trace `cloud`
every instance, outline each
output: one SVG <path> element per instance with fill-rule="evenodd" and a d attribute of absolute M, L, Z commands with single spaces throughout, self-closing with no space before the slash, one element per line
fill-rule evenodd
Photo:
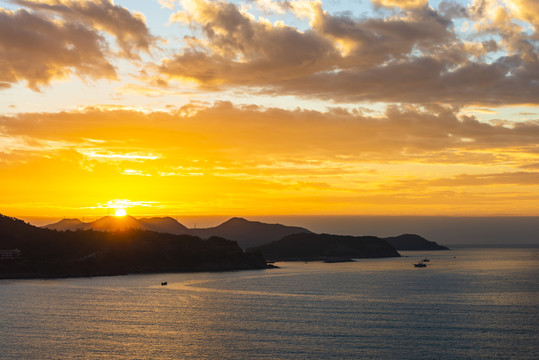
<path fill-rule="evenodd" d="M 441 4 L 440 11 L 424 6 L 417 7 L 402 1 L 410 11 L 385 18 L 355 18 L 344 14 L 332 15 L 323 9 L 320 2 L 291 2 L 287 4 L 294 15 L 309 18 L 310 28 L 304 31 L 278 23 L 272 24 L 262 19 L 257 19 L 231 3 L 194 0 L 182 2 L 184 8 L 175 14 L 171 19 L 190 25 L 194 32 L 187 48 L 162 61 L 158 69 L 160 74 L 171 79 L 196 82 L 201 88 L 217 90 L 229 87 L 250 87 L 263 94 L 288 94 L 337 102 L 379 101 L 388 102 L 465 104 L 476 105 L 537 104 L 539 89 L 539 60 L 533 38 L 522 32 L 505 7 L 499 7 L 494 13 L 487 12 L 485 4 L 476 4 L 469 9 Z M 464 41 L 454 28 L 453 19 L 462 17 L 477 21 L 477 28 Z M 494 36 L 502 36 L 502 41 L 497 45 Z"/>
<path fill-rule="evenodd" d="M 24 79 L 32 90 L 38 90 L 41 86 L 46 85 L 53 79 L 61 79 L 73 74 L 83 77 L 116 79 L 116 73 L 113 65 L 109 63 L 105 56 L 106 46 L 104 39 L 95 32 L 83 26 L 73 23 L 60 23 L 37 14 L 30 13 L 25 10 L 19 10 L 15 12 L 0 9 L 0 62 L 1 66 L 0 79 L 3 83 L 16 83 Z"/>
<path fill-rule="evenodd" d="M 310 212 L 316 207 L 317 201 L 328 201 L 336 213 L 352 212 L 368 203 L 368 208 L 382 214 L 388 206 L 397 211 L 412 211 L 398 207 L 417 205 L 412 212 L 429 212 L 430 203 L 437 213 L 452 213 L 455 203 L 468 209 L 481 203 L 497 204 L 493 212 L 509 211 L 509 204 L 518 204 L 518 211 L 534 211 L 529 197 L 537 192 L 536 166 L 539 162 L 539 122 L 486 124 L 449 107 L 388 106 L 384 114 L 370 115 L 366 112 L 336 108 L 325 111 L 289 110 L 251 106 L 236 106 L 226 101 L 210 105 L 190 104 L 168 112 L 147 112 L 103 106 L 58 113 L 22 113 L 0 117 L 0 183 L 25 189 L 54 188 L 56 193 L 88 203 L 121 196 L 154 199 L 163 203 L 181 202 L 189 209 L 194 208 L 209 211 L 252 208 L 252 203 L 261 203 L 274 211 L 280 202 L 289 204 L 293 201 L 295 208 L 286 211 Z M 40 174 L 40 186 L 29 180 L 36 171 Z M 80 196 L 80 186 L 85 186 L 88 192 Z M 72 185 L 60 186 L 67 178 Z M 28 200 L 36 194 L 29 191 Z"/>
<path fill-rule="evenodd" d="M 329 65 L 324 59 L 339 56 L 330 41 L 318 36 L 313 31 L 301 32 L 294 28 L 284 25 L 274 25 L 263 22 L 256 22 L 237 8 L 234 4 L 195 0 L 183 2 L 185 10 L 172 16 L 175 21 L 187 22 L 200 29 L 209 41 L 207 51 L 197 51 L 196 47 L 163 61 L 160 71 L 164 74 L 173 78 L 185 78 L 192 79 L 206 86 L 223 84 L 248 85 L 256 85 L 271 81 L 270 75 L 278 79 L 286 79 L 323 70 Z"/>
<path fill-rule="evenodd" d="M 505 4 L 510 8 L 514 16 L 522 20 L 529 22 L 533 26 L 534 26 L 536 31 L 539 31 L 539 3 L 534 0 L 504 0 Z"/>
<path fill-rule="evenodd" d="M 384 113 L 373 115 L 368 112 L 335 108 L 326 111 L 294 110 L 234 105 L 226 101 L 211 105 L 191 104 L 166 112 L 139 111 L 105 106 L 84 108 L 78 111 L 51 113 L 21 113 L 0 117 L 0 185 L 14 190 L 3 199 L 6 204 L 28 202 L 38 197 L 54 203 L 60 197 L 67 199 L 65 204 L 93 204 L 119 198 L 153 199 L 166 207 L 181 203 L 186 212 L 245 211 L 254 207 L 259 212 L 317 212 L 321 201 L 330 204 L 323 210 L 342 214 L 360 209 L 373 213 L 401 212 L 414 213 L 456 213 L 455 204 L 464 213 L 481 212 L 481 204 L 491 204 L 493 213 L 536 213 L 538 179 L 539 147 L 539 122 L 505 122 L 499 125 L 478 122 L 475 117 L 463 114 L 456 108 L 441 106 L 388 106 Z"/>
<path fill-rule="evenodd" d="M 371 0 L 372 2 L 375 6 L 386 7 L 397 7 L 405 9 L 415 8 L 427 6 L 428 4 L 428 0 Z"/>
<path fill-rule="evenodd" d="M 539 163 L 534 163 L 530 164 L 522 165 L 521 168 L 528 169 L 539 170 Z"/>
<path fill-rule="evenodd" d="M 113 35 L 120 49 L 119 55 L 132 59 L 138 58 L 138 53 L 142 51 L 148 52 L 154 40 L 145 24 L 143 16 L 104 0 L 91 2 L 85 1 L 51 0 L 47 2 L 30 0 L 14 0 L 13 3 L 25 7 L 14 11 L 0 9 L 0 68 L 0 88 L 8 88 L 12 84 L 24 81 L 31 90 L 38 91 L 55 79 L 65 79 L 73 75 L 86 79 L 118 79 L 116 69 L 113 64 L 114 56 L 105 34 Z"/>
<path fill-rule="evenodd" d="M 173 9 L 174 9 L 175 5 L 175 0 L 158 0 L 158 1 L 162 8 Z"/>
<path fill-rule="evenodd" d="M 90 149 L 86 149 L 82 150 L 76 150 L 85 156 L 92 158 L 101 159 L 111 160 L 130 161 L 134 161 L 155 160 L 160 158 L 160 156 L 156 154 L 151 154 L 129 153 L 121 153 L 101 152 Z"/>
<path fill-rule="evenodd" d="M 98 203 L 96 207 L 90 207 L 93 208 L 97 208 L 116 209 L 121 208 L 123 209 L 135 207 L 150 207 L 158 205 L 158 203 L 149 201 L 134 201 L 127 199 L 113 199 L 115 200 L 110 200 L 105 203 Z"/>
<path fill-rule="evenodd" d="M 5 139 L 16 138 L 35 139 L 34 151 L 45 143 L 71 144 L 89 159 L 117 161 L 130 160 L 150 160 L 157 165 L 180 159 L 225 159 L 228 164 L 233 158 L 244 160 L 254 158 L 261 165 L 270 157 L 281 160 L 268 165 L 285 169 L 284 164 L 290 164 L 293 171 L 325 168 L 333 172 L 333 163 L 359 162 L 402 161 L 482 164 L 486 162 L 506 164 L 512 161 L 519 165 L 537 162 L 539 135 L 539 123 L 535 121 L 494 124 L 481 123 L 473 115 L 459 115 L 458 110 L 446 107 L 388 106 L 383 115 L 371 116 L 358 112 L 335 108 L 324 112 L 304 110 L 288 110 L 250 106 L 235 106 L 226 101 L 209 106 L 190 104 L 170 112 L 143 112 L 126 109 L 88 108 L 78 112 L 22 114 L 0 117 L 1 136 Z M 314 160 L 306 166 L 294 163 L 304 159 Z M 174 166 L 186 166 L 182 163 Z"/>
<path fill-rule="evenodd" d="M 515 172 L 493 173 L 489 173 L 476 175 L 464 174 L 460 174 L 453 177 L 445 178 L 439 178 L 422 180 L 416 179 L 410 180 L 398 181 L 403 188 L 409 189 L 412 187 L 422 188 L 429 187 L 474 187 L 497 186 L 513 185 L 530 186 L 535 186 L 539 185 L 539 172 L 533 172 L 513 171 Z"/>
<path fill-rule="evenodd" d="M 310 96 L 339 102 L 370 101 L 425 103 L 467 104 L 474 105 L 481 104 L 498 106 L 510 104 L 538 104 L 539 82 L 535 81 L 538 63 L 528 66 L 517 56 L 503 58 L 491 64 L 479 63 L 468 63 L 456 68 L 450 67 L 444 59 L 425 56 L 398 63 L 366 70 L 345 70 L 334 73 L 319 73 L 297 81 L 287 81 L 279 85 L 273 93 L 283 91 L 300 96 Z"/>
<path fill-rule="evenodd" d="M 120 55 L 130 58 L 138 58 L 138 52 L 143 51 L 148 52 L 155 39 L 150 33 L 146 25 L 144 15 L 137 12 L 131 12 L 127 9 L 114 4 L 111 0 L 97 0 L 93 1 L 73 0 L 12 0 L 13 3 L 38 11 L 47 12 L 60 16 L 67 22 L 77 22 L 83 24 L 92 29 L 105 32 L 115 37 L 116 40 L 122 51 Z"/>

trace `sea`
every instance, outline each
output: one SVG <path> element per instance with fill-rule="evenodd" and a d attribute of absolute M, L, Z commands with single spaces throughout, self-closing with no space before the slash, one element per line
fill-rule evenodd
<path fill-rule="evenodd" d="M 463 249 L 446 251 L 416 252 L 401 251 L 402 258 L 366 259 L 340 263 L 304 262 L 279 262 L 276 269 L 246 271 L 193 273 L 169 273 L 82 278 L 13 280 L 0 280 L 0 359 L 539 359 L 539 249 Z M 417 268 L 412 264 L 425 258 L 430 259 L 425 268 Z"/>

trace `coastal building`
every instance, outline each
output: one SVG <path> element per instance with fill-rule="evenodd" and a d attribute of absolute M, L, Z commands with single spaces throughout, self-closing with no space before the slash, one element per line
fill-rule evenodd
<path fill-rule="evenodd" d="M 14 250 L 0 250 L 0 261 L 8 260 L 12 260 L 19 259 L 21 256 L 21 250 L 17 249 L 12 249 Z"/>

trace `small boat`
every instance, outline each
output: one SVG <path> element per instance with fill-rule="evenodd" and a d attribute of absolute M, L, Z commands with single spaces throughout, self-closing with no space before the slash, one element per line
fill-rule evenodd
<path fill-rule="evenodd" d="M 414 264 L 414 267 L 426 267 L 427 265 L 422 262 L 424 261 L 419 261 L 419 262 Z"/>
<path fill-rule="evenodd" d="M 166 286 L 167 284 L 166 280 L 165 282 L 161 282 L 161 284 L 162 286 Z"/>
<path fill-rule="evenodd" d="M 424 262 L 428 262 L 431 261 L 427 258 L 425 258 L 421 261 Z"/>

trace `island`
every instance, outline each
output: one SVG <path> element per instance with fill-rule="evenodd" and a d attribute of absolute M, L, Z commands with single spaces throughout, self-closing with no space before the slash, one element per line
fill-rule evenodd
<path fill-rule="evenodd" d="M 384 239 L 372 236 L 348 236 L 324 234 L 306 233 L 299 233 L 286 236 L 279 240 L 260 246 L 248 249 L 248 252 L 258 253 L 259 252 L 267 259 L 271 261 L 308 261 L 319 260 L 327 262 L 340 262 L 355 258 L 369 258 L 400 257 L 400 254 Z"/>
<path fill-rule="evenodd" d="M 412 251 L 449 250 L 449 248 L 438 244 L 436 242 L 427 240 L 419 235 L 413 234 L 405 234 L 398 236 L 385 238 L 386 241 L 398 250 Z"/>

